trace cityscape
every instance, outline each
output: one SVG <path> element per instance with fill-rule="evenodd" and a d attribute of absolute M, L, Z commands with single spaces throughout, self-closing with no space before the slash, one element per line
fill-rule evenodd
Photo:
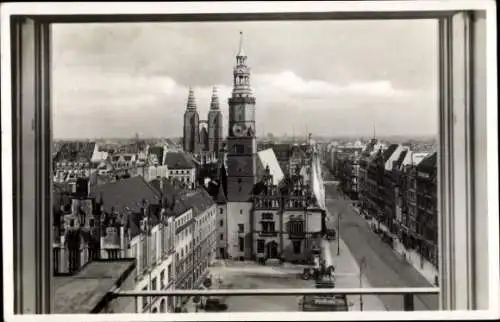
<path fill-rule="evenodd" d="M 177 106 L 169 122 L 183 125 L 181 130 L 168 137 L 137 134 L 131 138 L 95 135 L 91 138 L 54 139 L 53 148 L 53 257 L 55 297 L 55 313 L 166 313 L 276 311 L 401 311 L 407 309 L 400 295 L 314 295 L 292 296 L 146 296 L 109 298 L 108 294 L 116 287 L 123 291 L 139 291 L 274 289 L 405 287 L 439 287 L 437 232 L 437 135 L 388 133 L 373 125 L 363 129 L 362 134 L 330 135 L 317 132 L 314 124 L 293 125 L 291 131 L 273 131 L 270 121 L 264 130 L 258 116 L 259 96 L 252 88 L 251 56 L 247 52 L 246 34 L 240 30 L 238 43 L 231 44 L 238 50 L 223 72 L 233 79 L 230 91 L 212 85 L 209 106 L 201 106 L 197 98 L 197 87 L 188 87 L 184 94 L 184 106 Z M 439 310 L 438 296 L 434 294 L 415 295 L 414 310 Z M 126 127 L 133 130 L 133 119 Z M 288 122 L 284 117 L 273 122 Z"/>

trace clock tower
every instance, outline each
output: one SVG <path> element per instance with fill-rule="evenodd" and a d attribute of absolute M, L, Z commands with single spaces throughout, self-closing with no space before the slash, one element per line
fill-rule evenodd
<path fill-rule="evenodd" d="M 243 37 L 240 31 L 240 42 L 239 51 L 236 57 L 236 65 L 233 71 L 233 89 L 232 94 L 228 101 L 229 105 L 229 120 L 227 144 L 228 144 L 227 159 L 228 174 L 227 181 L 227 198 L 229 202 L 249 202 L 253 188 L 256 183 L 256 152 L 255 109 L 255 100 L 250 85 L 250 70 L 247 65 L 247 57 L 243 49 Z"/>

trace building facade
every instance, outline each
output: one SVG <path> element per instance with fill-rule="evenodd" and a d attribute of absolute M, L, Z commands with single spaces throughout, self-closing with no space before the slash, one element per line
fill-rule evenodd
<path fill-rule="evenodd" d="M 322 210 L 318 207 L 314 196 L 309 186 L 305 184 L 303 176 L 299 174 L 299 169 L 288 181 L 284 181 L 279 185 L 274 184 L 272 176 L 268 167 L 266 172 L 256 188 L 254 200 L 254 206 L 252 228 L 252 258 L 260 261 L 274 258 L 289 262 L 309 262 L 313 260 L 312 249 L 312 240 L 321 234 L 322 224 Z"/>

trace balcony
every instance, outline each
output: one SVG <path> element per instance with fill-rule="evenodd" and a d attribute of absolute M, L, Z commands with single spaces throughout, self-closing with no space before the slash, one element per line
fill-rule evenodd
<path fill-rule="evenodd" d="M 262 231 L 258 234 L 262 237 L 276 237 L 278 234 L 278 232 L 276 231 Z"/>

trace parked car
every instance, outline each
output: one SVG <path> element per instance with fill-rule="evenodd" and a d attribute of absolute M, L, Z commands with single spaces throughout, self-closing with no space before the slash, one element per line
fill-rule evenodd
<path fill-rule="evenodd" d="M 224 311 L 228 309 L 227 304 L 223 303 L 221 299 L 219 298 L 208 298 L 204 306 L 204 310 L 208 312 L 215 312 Z"/>

